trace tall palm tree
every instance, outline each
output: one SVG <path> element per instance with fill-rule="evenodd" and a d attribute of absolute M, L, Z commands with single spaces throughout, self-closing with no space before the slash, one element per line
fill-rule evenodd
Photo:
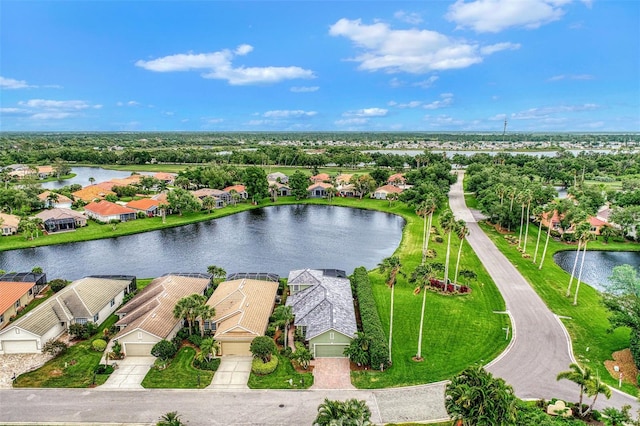
<path fill-rule="evenodd" d="M 192 334 L 193 323 L 201 306 L 205 304 L 207 300 L 205 296 L 198 294 L 194 294 L 182 298 L 175 304 L 173 312 L 174 318 L 183 318 L 188 322 L 189 335 Z"/>
<path fill-rule="evenodd" d="M 442 214 L 440 218 L 440 222 L 442 227 L 444 231 L 448 236 L 445 264 L 444 279 L 445 287 L 448 283 L 448 278 L 450 255 L 450 251 L 451 235 L 455 231 L 457 224 L 455 220 L 454 216 L 451 210 L 447 208 Z"/>
<path fill-rule="evenodd" d="M 587 385 L 592 378 L 592 370 L 588 367 L 583 368 L 576 363 L 571 363 L 569 367 L 571 370 L 560 372 L 557 376 L 556 380 L 566 379 L 571 381 L 575 383 L 579 386 L 579 400 L 578 405 L 580 415 L 582 412 L 582 407 L 583 397 L 587 387 Z"/>
<path fill-rule="evenodd" d="M 210 320 L 215 317 L 216 313 L 215 308 L 209 305 L 205 303 L 197 306 L 194 310 L 194 315 L 200 318 L 201 322 L 200 327 L 199 326 L 201 337 L 205 338 L 204 337 L 204 323 Z"/>
<path fill-rule="evenodd" d="M 583 416 L 587 416 L 593 409 L 599 394 L 603 394 L 608 400 L 611 396 L 611 389 L 606 384 L 601 381 L 600 376 L 596 374 L 587 384 L 586 389 L 587 396 L 594 397 L 588 409 L 584 412 Z"/>
<path fill-rule="evenodd" d="M 226 272 L 223 268 L 216 265 L 209 265 L 207 268 L 207 272 L 212 275 L 214 279 L 222 279 L 226 278 Z"/>
<path fill-rule="evenodd" d="M 216 199 L 210 196 L 205 196 L 202 200 L 202 207 L 210 214 L 213 209 L 215 209 L 216 205 Z"/>
<path fill-rule="evenodd" d="M 272 183 L 269 187 L 269 189 L 273 203 L 277 201 L 278 190 L 279 188 L 278 185 L 276 183 Z"/>
<path fill-rule="evenodd" d="M 427 196 L 419 205 L 416 211 L 417 214 L 424 219 L 423 229 L 423 233 L 422 256 L 421 264 L 425 263 L 429 243 L 432 224 L 433 214 L 437 207 L 437 202 L 435 197 L 431 196 Z M 428 215 L 428 221 L 426 220 Z"/>
<path fill-rule="evenodd" d="M 519 232 L 518 243 L 518 249 L 521 249 L 522 238 L 524 223 L 524 219 L 525 207 L 527 202 L 527 198 L 529 195 L 529 188 L 525 188 L 519 192 L 516 199 L 520 202 L 521 206 L 521 216 Z"/>
<path fill-rule="evenodd" d="M 460 240 L 460 243 L 457 256 L 455 272 L 454 277 L 454 283 L 457 283 L 458 274 L 462 248 L 467 235 L 469 235 L 469 231 L 464 220 L 458 220 L 457 223 L 457 228 L 458 236 Z"/>
<path fill-rule="evenodd" d="M 414 290 L 414 294 L 418 294 L 422 291 L 423 295 L 418 341 L 418 347 L 416 355 L 416 360 L 422 360 L 421 352 L 423 331 L 424 317 L 426 302 L 426 289 L 429 287 L 431 279 L 435 278 L 435 269 L 431 263 L 427 264 L 418 265 L 409 278 L 409 282 L 416 284 L 416 289 Z"/>
<path fill-rule="evenodd" d="M 577 266 L 579 258 L 580 251 L 583 240 L 584 234 L 585 232 L 589 232 L 589 229 L 585 229 L 585 224 L 583 223 L 574 228 L 574 234 L 577 240 L 577 247 L 573 265 L 570 277 L 570 280 L 567 288 L 566 297 L 570 297 L 572 283 L 574 279 Z"/>
<path fill-rule="evenodd" d="M 526 195 L 527 208 L 526 211 L 526 221 L 524 241 L 523 248 L 523 253 L 526 253 L 526 249 L 527 245 L 528 235 L 530 219 L 530 212 L 531 204 L 534 199 L 534 195 L 533 189 L 529 189 Z"/>
<path fill-rule="evenodd" d="M 535 264 L 537 260 L 539 245 L 542 232 L 543 215 L 545 214 L 546 210 L 544 206 L 538 206 L 534 209 L 533 213 L 539 223 L 538 236 L 537 234 L 536 244 L 534 252 L 533 263 Z"/>
<path fill-rule="evenodd" d="M 212 338 L 210 337 L 202 340 L 199 346 L 200 350 L 195 356 L 198 361 L 203 362 L 205 359 L 208 360 L 217 353 L 219 348 L 219 344 Z"/>
<path fill-rule="evenodd" d="M 95 183 L 96 179 L 93 177 L 89 177 L 88 182 L 89 180 L 90 185 L 92 185 Z"/>
<path fill-rule="evenodd" d="M 386 274 L 385 279 L 386 284 L 390 287 L 391 291 L 390 312 L 389 341 L 389 363 L 392 363 L 392 347 L 393 325 L 394 297 L 397 274 L 404 275 L 401 270 L 402 266 L 399 256 L 392 256 L 384 259 L 378 265 L 379 271 L 384 274 Z"/>
<path fill-rule="evenodd" d="M 593 238 L 593 234 L 590 231 L 590 225 L 586 222 L 584 229 L 581 233 L 581 235 L 584 245 L 580 268 L 578 276 L 574 298 L 573 305 L 577 305 L 579 289 L 580 289 L 581 280 L 587 248 L 588 241 Z"/>
<path fill-rule="evenodd" d="M 288 329 L 290 324 L 294 319 L 294 315 L 291 306 L 280 305 L 274 310 L 273 315 L 277 323 L 284 326 L 284 346 L 286 349 L 288 342 Z"/>

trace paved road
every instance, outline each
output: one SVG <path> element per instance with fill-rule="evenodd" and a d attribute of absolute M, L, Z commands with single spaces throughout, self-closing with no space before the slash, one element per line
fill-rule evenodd
<path fill-rule="evenodd" d="M 557 317 L 550 311 L 542 300 L 519 272 L 496 247 L 480 228 L 464 201 L 462 181 L 465 172 L 459 172 L 457 183 L 452 186 L 449 196 L 450 205 L 457 219 L 464 219 L 470 231 L 467 240 L 495 282 L 503 297 L 512 320 L 514 335 L 511 344 L 503 354 L 488 365 L 488 370 L 495 375 L 503 378 L 514 387 L 517 395 L 522 398 L 559 398 L 571 401 L 577 400 L 578 391 L 576 385 L 566 380 L 556 381 L 557 374 L 568 369 L 570 363 L 575 361 L 572 354 L 571 343 L 565 328 Z M 637 409 L 636 399 L 624 394 L 614 392 L 613 398 L 600 402 L 600 407 L 613 406 L 620 407 L 628 403 Z"/>

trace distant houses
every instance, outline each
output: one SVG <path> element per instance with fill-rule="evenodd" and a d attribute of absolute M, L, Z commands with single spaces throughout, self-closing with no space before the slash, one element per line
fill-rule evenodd
<path fill-rule="evenodd" d="M 137 211 L 119 204 L 110 202 L 105 200 L 102 200 L 98 202 L 92 202 L 84 207 L 86 216 L 100 222 L 107 223 L 114 221 L 126 222 L 137 218 Z"/>
<path fill-rule="evenodd" d="M 4 236 L 15 235 L 18 231 L 20 220 L 19 216 L 4 213 L 0 213 L 0 227 L 1 235 Z"/>

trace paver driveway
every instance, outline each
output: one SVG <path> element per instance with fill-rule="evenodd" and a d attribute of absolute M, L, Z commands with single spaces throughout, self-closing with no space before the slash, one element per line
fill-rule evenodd
<path fill-rule="evenodd" d="M 247 384 L 251 370 L 252 358 L 251 356 L 239 356 L 231 355 L 221 357 L 221 362 L 215 374 L 211 383 L 206 389 L 231 389 L 235 390 L 244 389 L 248 389 Z"/>
<path fill-rule="evenodd" d="M 143 389 L 141 383 L 144 378 L 154 363 L 156 358 L 151 356 L 146 357 L 127 357 L 122 360 L 116 361 L 118 366 L 110 376 L 108 380 L 104 384 L 100 386 L 100 389 Z"/>
<path fill-rule="evenodd" d="M 312 361 L 314 379 L 314 383 L 311 389 L 355 389 L 351 382 L 350 375 L 350 364 L 348 358 L 318 358 Z"/>

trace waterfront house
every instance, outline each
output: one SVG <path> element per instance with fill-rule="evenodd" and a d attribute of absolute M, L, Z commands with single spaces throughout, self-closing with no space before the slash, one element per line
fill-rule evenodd
<path fill-rule="evenodd" d="M 310 185 L 307 189 L 310 198 L 321 198 L 326 196 L 329 188 L 334 187 L 330 183 L 322 182 L 317 182 Z"/>
<path fill-rule="evenodd" d="M 244 185 L 238 184 L 239 185 L 235 185 L 224 188 L 224 191 L 230 194 L 231 194 L 231 191 L 235 191 L 239 195 L 241 199 L 245 200 L 248 198 L 248 194 Z"/>
<path fill-rule="evenodd" d="M 286 174 L 279 172 L 275 172 L 267 175 L 267 180 L 270 181 L 278 182 L 283 184 L 287 184 L 289 179 L 289 178 Z"/>
<path fill-rule="evenodd" d="M 288 185 L 275 181 L 268 181 L 268 184 L 270 188 L 272 185 L 276 185 L 278 194 L 278 196 L 290 196 L 291 194 L 291 189 Z"/>
<path fill-rule="evenodd" d="M 72 200 L 66 196 L 62 194 L 54 193 L 56 195 L 50 195 L 53 193 L 50 191 L 46 191 L 38 195 L 38 197 L 42 202 L 45 208 L 59 208 L 70 209 L 72 205 Z M 56 199 L 54 202 L 52 198 Z"/>
<path fill-rule="evenodd" d="M 119 221 L 124 222 L 136 219 L 137 215 L 136 211 L 132 209 L 119 204 L 110 202 L 102 199 L 101 201 L 88 204 L 84 207 L 85 213 L 88 217 L 100 222 L 107 223 L 114 221 Z"/>
<path fill-rule="evenodd" d="M 141 198 L 143 199 L 135 200 L 131 201 L 126 204 L 126 207 L 130 208 L 138 212 L 144 213 L 147 217 L 151 217 L 156 216 L 159 208 L 160 202 L 156 200 L 148 198 Z"/>
<path fill-rule="evenodd" d="M 177 174 L 172 173 L 162 172 L 158 172 L 153 175 L 154 178 L 167 184 L 168 185 L 173 185 L 175 181 L 176 175 Z"/>
<path fill-rule="evenodd" d="M 87 222 L 86 216 L 80 212 L 65 208 L 52 208 L 54 209 L 45 210 L 35 215 L 38 219 L 42 220 L 43 228 L 47 233 L 51 233 L 63 231 L 69 231 L 77 229 L 75 228 L 86 226 Z"/>
<path fill-rule="evenodd" d="M 372 195 L 372 198 L 383 200 L 387 199 L 390 194 L 399 194 L 403 192 L 403 189 L 395 185 L 387 184 L 376 189 Z"/>
<path fill-rule="evenodd" d="M 75 199 L 79 199 L 83 201 L 88 203 L 92 202 L 96 200 L 100 200 L 104 199 L 108 195 L 115 195 L 115 192 L 111 191 L 111 187 L 114 185 L 108 186 L 108 189 L 103 188 L 103 184 L 98 185 L 90 185 L 85 187 L 80 190 L 73 192 L 72 194 Z"/>
<path fill-rule="evenodd" d="M 402 186 L 406 184 L 406 179 L 403 173 L 397 173 L 390 176 L 389 175 L 388 181 L 387 179 L 388 184 L 395 186 Z"/>
<path fill-rule="evenodd" d="M 9 214 L 0 213 L 0 227 L 1 235 L 4 236 L 13 235 L 17 234 L 20 220 L 21 219 L 17 216 Z"/>

